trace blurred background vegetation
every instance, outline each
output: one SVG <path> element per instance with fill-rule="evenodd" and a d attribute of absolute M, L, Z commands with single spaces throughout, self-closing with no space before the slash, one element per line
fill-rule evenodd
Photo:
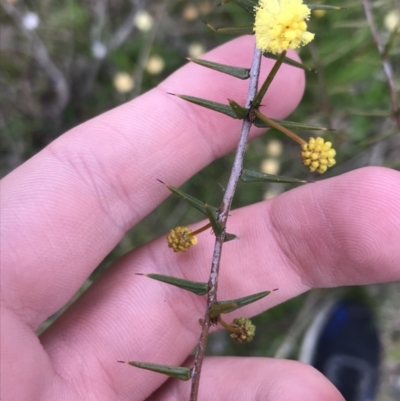
<path fill-rule="evenodd" d="M 217 27 L 239 25 L 251 22 L 250 16 L 233 3 L 220 8 L 217 0 L 66 0 L 62 2 L 53 0 L 0 0 L 0 176 L 4 176 L 67 130 L 152 88 L 184 63 L 186 56 L 198 57 L 204 52 L 230 39 L 230 35 L 218 35 L 207 29 L 203 20 Z M 361 0 L 331 0 L 329 5 L 346 6 L 342 11 L 314 11 L 309 30 L 316 33 L 315 40 L 299 52 L 304 64 L 317 72 L 307 72 L 307 89 L 300 107 L 290 116 L 290 120 L 335 128 L 326 137 L 333 140 L 338 151 L 337 164 L 324 178 L 369 165 L 385 166 L 400 170 L 400 130 L 391 116 L 391 97 L 381 60 L 366 20 Z M 210 347 L 213 353 L 263 355 L 296 358 L 302 333 L 323 301 L 344 291 L 368 298 L 377 312 L 385 348 L 382 384 L 379 401 L 400 399 L 400 285 L 396 283 L 346 290 L 316 290 L 288 302 L 258 317 L 258 337 L 252 344 L 238 347 L 229 344 L 224 333 L 216 335 Z M 179 200 L 171 197 L 129 233 L 83 286 L 82 291 L 118 257 L 180 224 L 187 224 L 203 217 Z M 245 163 L 246 168 L 307 179 L 311 177 L 298 157 L 298 146 L 276 131 L 272 130 L 249 145 Z M 392 42 L 387 55 L 394 71 L 396 91 L 400 89 L 400 33 L 394 34 L 400 20 L 400 4 L 398 0 L 372 1 L 372 10 L 382 43 Z M 183 190 L 214 205 L 219 205 L 229 173 L 233 155 L 229 155 L 210 165 L 186 183 Z M 278 184 L 240 184 L 233 207 L 242 206 L 275 196 L 292 187 Z M 298 132 L 306 139 L 314 133 Z"/>

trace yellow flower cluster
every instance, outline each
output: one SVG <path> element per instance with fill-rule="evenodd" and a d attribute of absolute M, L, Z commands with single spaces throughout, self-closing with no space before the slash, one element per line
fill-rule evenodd
<path fill-rule="evenodd" d="M 308 143 L 304 143 L 302 146 L 301 156 L 303 160 L 303 164 L 309 167 L 310 172 L 316 171 L 321 174 L 325 172 L 328 168 L 333 166 L 336 162 L 334 158 L 337 152 L 332 148 L 332 142 L 325 142 L 323 138 L 318 137 L 316 138 L 310 138 Z"/>
<path fill-rule="evenodd" d="M 307 25 L 305 21 L 309 19 L 310 15 L 310 9 L 300 0 L 260 0 L 258 6 L 254 8 L 256 12 L 254 29 L 257 47 L 263 51 L 279 54 L 288 49 L 294 49 L 307 44 L 314 38 L 314 34 L 307 31 Z"/>
<path fill-rule="evenodd" d="M 240 343 L 250 342 L 254 338 L 256 327 L 256 326 L 252 324 L 251 320 L 246 318 L 235 318 L 230 326 L 239 331 L 238 333 L 234 332 L 233 331 L 229 336 L 237 342 Z"/>
<path fill-rule="evenodd" d="M 192 232 L 188 227 L 184 226 L 178 226 L 172 229 L 167 237 L 168 245 L 171 248 L 176 252 L 184 252 L 188 249 L 193 245 L 197 244 L 197 239 L 194 235 L 190 235 Z"/>

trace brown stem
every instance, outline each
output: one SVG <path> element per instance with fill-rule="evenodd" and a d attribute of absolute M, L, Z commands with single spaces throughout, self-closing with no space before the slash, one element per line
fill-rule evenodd
<path fill-rule="evenodd" d="M 231 333 L 241 334 L 242 332 L 243 331 L 239 328 L 235 328 L 230 325 L 224 321 L 221 317 L 220 315 L 218 318 L 218 322 L 228 331 Z"/>
<path fill-rule="evenodd" d="M 210 307 L 217 302 L 217 293 L 220 262 L 225 233 L 224 229 L 221 235 L 216 237 L 209 280 L 208 284 L 210 289 L 208 293 L 207 305 L 201 333 L 196 352 L 192 372 L 192 377 L 190 397 L 190 401 L 197 401 L 201 370 L 205 350 L 207 342 L 208 333 L 211 323 L 211 319 L 209 313 Z M 243 123 L 234 161 L 231 173 L 219 212 L 218 220 L 225 229 L 233 198 L 235 191 L 243 166 L 243 160 L 246 146 L 252 124 L 250 120 L 246 119 Z M 261 62 L 262 53 L 257 47 L 254 51 L 252 65 L 250 71 L 250 78 L 249 89 L 245 107 L 250 109 L 251 103 L 257 93 L 259 75 Z"/>
<path fill-rule="evenodd" d="M 296 134 L 285 127 L 284 127 L 278 123 L 267 117 L 261 113 L 257 110 L 255 110 L 254 113 L 257 117 L 265 122 L 272 127 L 280 131 L 301 145 L 308 143 Z"/>
<path fill-rule="evenodd" d="M 208 229 L 209 228 L 211 228 L 211 223 L 209 223 L 195 231 L 192 232 L 186 235 L 189 237 L 191 237 L 196 235 Z"/>

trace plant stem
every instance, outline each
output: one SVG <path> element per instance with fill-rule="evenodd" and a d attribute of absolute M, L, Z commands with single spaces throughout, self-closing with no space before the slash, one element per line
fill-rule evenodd
<path fill-rule="evenodd" d="M 191 237 L 196 235 L 208 229 L 209 228 L 211 228 L 211 223 L 209 223 L 204 226 L 195 231 L 194 231 L 189 234 L 186 235 L 190 237 Z"/>
<path fill-rule="evenodd" d="M 239 328 L 235 328 L 231 326 L 231 325 L 227 323 L 219 316 L 218 319 L 218 321 L 228 332 L 233 333 L 239 334 L 243 331 Z"/>
<path fill-rule="evenodd" d="M 307 142 L 296 134 L 285 127 L 284 127 L 275 121 L 267 117 L 261 113 L 257 110 L 255 110 L 254 113 L 258 118 L 267 123 L 267 124 L 283 133 L 301 145 L 306 144 Z"/>
<path fill-rule="evenodd" d="M 216 237 L 209 280 L 208 284 L 209 288 L 206 311 L 202 326 L 202 330 L 197 348 L 192 371 L 192 379 L 190 397 L 190 401 L 197 401 L 202 363 L 204 358 L 209 329 L 212 323 L 209 313 L 210 307 L 217 302 L 217 296 L 218 280 L 222 248 L 225 236 L 225 229 L 234 194 L 243 168 L 243 160 L 252 122 L 248 119 L 244 119 L 234 161 L 229 179 L 222 203 L 219 209 L 219 213 L 218 220 L 224 228 L 222 234 Z M 250 108 L 251 104 L 257 93 L 262 53 L 259 49 L 255 48 L 250 73 L 250 78 L 248 94 L 245 107 Z"/>
<path fill-rule="evenodd" d="M 363 5 L 366 16 L 367 22 L 370 28 L 374 41 L 376 45 L 381 58 L 383 69 L 389 88 L 392 110 L 392 117 L 396 124 L 398 129 L 400 130 L 400 109 L 398 100 L 394 75 L 392 66 L 390 60 L 386 51 L 379 37 L 378 31 L 376 27 L 372 13 L 372 8 L 369 0 L 362 0 Z"/>

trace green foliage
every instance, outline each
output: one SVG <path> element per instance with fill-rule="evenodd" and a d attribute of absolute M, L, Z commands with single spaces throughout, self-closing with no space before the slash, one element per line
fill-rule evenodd
<path fill-rule="evenodd" d="M 257 301 L 265 297 L 278 289 L 275 289 L 270 291 L 266 291 L 250 295 L 245 297 L 232 300 L 222 301 L 217 302 L 216 304 L 211 307 L 210 314 L 211 317 L 214 318 L 223 313 L 229 313 L 242 307 Z"/>
<path fill-rule="evenodd" d="M 208 293 L 208 284 L 206 283 L 192 281 L 164 275 L 149 273 L 151 274 L 141 274 L 137 273 L 138 275 L 142 275 L 153 279 L 159 281 L 175 286 L 180 288 L 194 293 L 198 295 L 204 295 Z"/>
<path fill-rule="evenodd" d="M 222 226 L 218 221 L 215 214 L 209 206 L 210 205 L 204 204 L 206 214 L 209 220 L 214 233 L 216 236 L 220 236 L 221 235 L 223 231 L 223 227 Z"/>
<path fill-rule="evenodd" d="M 306 183 L 306 180 L 301 180 L 297 178 L 293 178 L 275 175 L 262 173 L 244 169 L 241 175 L 240 179 L 244 182 L 264 182 L 287 183 Z"/>
<path fill-rule="evenodd" d="M 306 71 L 312 72 L 313 70 L 309 68 L 303 64 L 292 59 L 288 57 L 284 57 L 284 59 L 283 63 L 286 64 L 299 68 L 303 69 Z M 264 52 L 263 55 L 265 57 L 271 59 L 276 60 L 281 56 L 279 55 L 273 54 L 268 52 Z"/>
<path fill-rule="evenodd" d="M 126 362 L 122 361 L 117 361 L 121 363 L 125 363 L 138 368 L 151 371 L 169 376 L 170 377 L 184 381 L 187 381 L 191 379 L 190 373 L 190 369 L 186 367 L 169 366 L 165 365 L 150 363 L 144 362 L 130 361 Z"/>
<path fill-rule="evenodd" d="M 227 105 L 209 100 L 196 97 L 178 94 L 179 95 L 175 95 L 182 99 L 195 104 L 199 106 L 204 107 L 209 109 L 226 115 L 229 117 L 234 118 L 238 118 L 236 111 L 232 109 L 229 105 Z"/>
<path fill-rule="evenodd" d="M 208 27 L 214 32 L 219 34 L 234 35 L 241 35 L 252 34 L 253 32 L 253 26 L 252 24 L 240 26 L 236 26 L 222 27 L 217 28 L 211 25 L 212 24 L 207 24 Z"/>
<path fill-rule="evenodd" d="M 208 68 L 236 77 L 240 79 L 248 79 L 249 77 L 249 69 L 247 68 L 233 67 L 235 66 L 226 65 L 205 60 L 193 58 L 188 58 L 189 61 L 193 62 L 202 66 Z"/>
<path fill-rule="evenodd" d="M 205 215 L 205 216 L 210 217 L 210 213 L 216 215 L 217 213 L 217 208 L 204 203 L 204 202 L 190 195 L 179 189 L 172 186 L 173 185 L 166 184 L 160 180 L 159 181 L 166 186 L 169 190 L 192 206 L 192 207 L 196 209 Z"/>

